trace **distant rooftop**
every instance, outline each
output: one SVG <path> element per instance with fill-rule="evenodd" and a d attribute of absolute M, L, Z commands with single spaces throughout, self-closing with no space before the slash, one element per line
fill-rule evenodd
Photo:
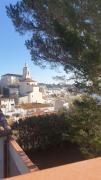
<path fill-rule="evenodd" d="M 34 103 L 25 103 L 27 104 L 22 104 L 19 106 L 25 109 L 37 108 L 41 108 L 50 107 L 50 105 L 48 104 Z"/>
<path fill-rule="evenodd" d="M 8 73 L 1 76 L 13 76 L 18 77 L 22 77 L 22 75 L 16 74 L 12 74 Z"/>
<path fill-rule="evenodd" d="M 20 81 L 32 82 L 37 82 L 35 81 L 30 78 L 25 78 L 27 79 L 23 79 Z"/>

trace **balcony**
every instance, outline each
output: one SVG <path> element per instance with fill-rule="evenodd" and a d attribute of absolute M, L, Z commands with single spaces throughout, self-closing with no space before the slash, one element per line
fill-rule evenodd
<path fill-rule="evenodd" d="M 25 153 L 17 143 L 11 136 L 10 130 L 4 122 L 3 126 L 4 130 L 1 130 L 0 133 L 0 179 L 15 180 L 28 180 L 26 179 L 33 180 L 76 180 L 74 179 L 81 180 L 100 180 L 101 178 L 101 159 L 100 157 L 98 158 L 87 160 L 82 161 L 74 163 L 63 165 L 56 167 L 46 169 L 42 170 L 39 170 L 37 166 L 33 163 L 31 161 Z"/>
<path fill-rule="evenodd" d="M 101 158 L 97 158 L 89 160 L 81 161 L 82 162 L 72 163 L 67 165 L 59 166 L 54 168 L 50 168 L 45 170 L 41 170 L 39 171 L 37 167 L 32 163 L 21 148 L 16 142 L 16 141 L 12 139 L 8 141 L 7 141 L 6 137 L 0 137 L 0 154 L 2 155 L 0 158 L 0 178 L 7 178 L 7 180 L 21 180 L 25 179 L 36 180 L 46 180 L 44 179 L 53 180 L 51 179 L 60 180 L 76 180 L 74 179 L 81 180 L 100 180 L 101 178 Z"/>

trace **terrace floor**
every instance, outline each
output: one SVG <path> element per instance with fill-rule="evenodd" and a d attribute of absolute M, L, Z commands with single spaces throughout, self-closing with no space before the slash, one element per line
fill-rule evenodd
<path fill-rule="evenodd" d="M 64 144 L 61 146 L 49 149 L 50 150 L 40 150 L 36 151 L 27 153 L 27 154 L 34 164 L 37 165 L 37 166 L 40 170 L 53 167 L 57 167 L 58 166 L 67 164 L 80 161 L 85 160 L 84 156 L 83 156 L 78 148 L 75 144 L 67 143 L 69 144 Z"/>

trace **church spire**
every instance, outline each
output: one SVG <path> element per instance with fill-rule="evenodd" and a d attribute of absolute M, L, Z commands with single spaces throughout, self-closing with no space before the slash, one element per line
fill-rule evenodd
<path fill-rule="evenodd" d="M 25 66 L 23 67 L 28 67 L 26 61 L 25 62 Z"/>
<path fill-rule="evenodd" d="M 23 69 L 23 79 L 27 79 L 30 78 L 31 80 L 31 75 L 28 67 L 26 63 L 25 64 L 25 65 Z"/>
<path fill-rule="evenodd" d="M 25 67 L 27 67 L 26 61 L 25 63 Z"/>

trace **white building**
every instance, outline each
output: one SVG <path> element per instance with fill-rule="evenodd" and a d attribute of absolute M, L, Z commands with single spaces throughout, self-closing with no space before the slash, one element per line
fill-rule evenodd
<path fill-rule="evenodd" d="M 12 74 L 6 74 L 2 76 L 1 75 L 1 79 L 0 84 L 4 87 L 10 88 L 9 89 L 10 96 L 11 95 L 19 95 L 18 100 L 19 104 L 24 103 L 44 103 L 44 100 L 42 96 L 42 92 L 40 92 L 40 89 L 37 82 L 33 80 L 32 81 L 31 74 L 27 65 L 25 64 L 24 68 L 23 69 L 23 73 L 22 75 Z"/>
<path fill-rule="evenodd" d="M 0 84 L 5 87 L 13 85 L 16 85 L 20 83 L 18 82 L 22 79 L 22 75 L 12 74 L 8 74 L 10 73 L 6 74 L 2 76 L 1 75 L 1 79 Z"/>
<path fill-rule="evenodd" d="M 3 112 L 5 115 L 9 112 L 14 111 L 15 107 L 15 103 L 14 99 L 10 98 L 1 98 L 0 101 L 0 107 Z"/>
<path fill-rule="evenodd" d="M 9 94 L 12 95 L 18 95 L 19 93 L 19 85 L 10 85 L 9 88 Z"/>

